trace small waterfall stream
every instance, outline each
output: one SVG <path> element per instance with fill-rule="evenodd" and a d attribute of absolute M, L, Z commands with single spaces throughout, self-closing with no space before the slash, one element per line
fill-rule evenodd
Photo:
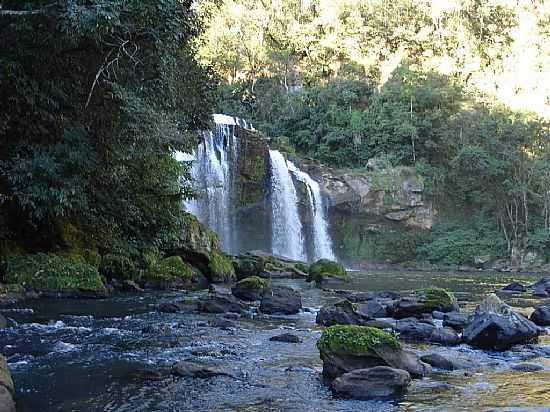
<path fill-rule="evenodd" d="M 287 163 L 283 155 L 278 150 L 270 150 L 269 152 L 271 167 L 271 194 L 272 216 L 272 251 L 275 255 L 279 255 L 298 260 L 306 260 L 304 244 L 304 238 L 302 234 L 302 225 L 300 221 L 298 210 L 298 200 L 295 188 L 289 170 Z"/>
<path fill-rule="evenodd" d="M 200 196 L 196 199 L 185 201 L 185 208 L 218 234 L 224 251 L 230 254 L 241 253 L 240 237 L 244 236 L 241 232 L 247 222 L 237 220 L 238 207 L 236 187 L 239 177 L 238 165 L 239 149 L 239 140 L 235 132 L 236 126 L 253 131 L 252 126 L 244 120 L 216 113 L 213 117 L 215 126 L 213 130 L 203 132 L 201 141 L 191 154 L 176 152 L 176 158 L 181 161 L 192 161 L 191 172 L 194 188 Z M 271 196 L 270 226 L 260 227 L 253 230 L 262 231 L 269 230 L 267 247 L 271 246 L 271 253 L 298 260 L 316 260 L 321 258 L 336 259 L 332 250 L 332 242 L 328 232 L 328 225 L 319 184 L 276 150 L 269 150 L 269 160 L 271 171 L 269 192 Z M 297 194 L 294 179 L 304 184 L 307 189 L 309 208 L 312 219 L 311 228 L 312 238 L 313 246 L 308 248 L 305 244 L 305 229 L 300 219 Z"/>

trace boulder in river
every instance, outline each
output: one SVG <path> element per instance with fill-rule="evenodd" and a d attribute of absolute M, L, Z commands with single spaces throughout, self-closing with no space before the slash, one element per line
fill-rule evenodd
<path fill-rule="evenodd" d="M 550 306 L 541 306 L 536 308 L 534 312 L 531 314 L 530 319 L 532 322 L 539 326 L 550 326 Z"/>
<path fill-rule="evenodd" d="M 358 305 L 353 303 L 346 299 L 332 304 L 326 305 L 321 308 L 317 314 L 315 323 L 326 326 L 337 325 L 337 324 L 344 325 L 348 324 L 359 325 L 363 324 L 371 318 L 365 317 L 357 312 Z"/>
<path fill-rule="evenodd" d="M 182 377 L 205 378 L 210 378 L 216 376 L 227 376 L 235 378 L 234 374 L 222 367 L 218 365 L 207 365 L 195 362 L 187 361 L 180 361 L 174 365 L 172 369 L 173 373 L 177 375 Z"/>
<path fill-rule="evenodd" d="M 526 372 L 535 372 L 544 369 L 542 365 L 531 363 L 523 362 L 525 363 L 513 364 L 510 368 L 517 371 Z"/>
<path fill-rule="evenodd" d="M 263 294 L 260 306 L 260 311 L 265 314 L 280 314 L 289 315 L 298 313 L 302 307 L 302 301 L 300 293 L 292 288 L 280 286 L 266 289 Z"/>
<path fill-rule="evenodd" d="M 414 291 L 411 295 L 403 297 L 391 308 L 393 317 L 398 319 L 413 316 L 420 316 L 425 313 L 431 313 L 436 310 L 442 312 L 458 311 L 458 306 L 455 297 L 447 290 L 440 288 L 427 288 Z"/>
<path fill-rule="evenodd" d="M 13 398 L 14 390 L 14 386 L 13 381 L 4 356 L 0 355 L 0 412 L 16 412 L 15 403 Z"/>
<path fill-rule="evenodd" d="M 268 281 L 257 276 L 252 276 L 243 279 L 236 283 L 234 287 L 231 290 L 233 295 L 238 298 L 242 300 L 249 301 L 253 301 L 260 300 L 262 296 L 264 291 L 268 286 Z"/>
<path fill-rule="evenodd" d="M 158 307 L 157 311 L 164 313 L 176 313 L 180 311 L 180 307 L 177 304 L 173 303 L 161 303 Z"/>
<path fill-rule="evenodd" d="M 240 280 L 250 277 L 255 276 L 260 276 L 264 272 L 265 268 L 266 259 L 261 256 L 255 256 L 247 254 L 243 254 L 233 258 L 233 264 L 235 271 L 237 279 Z"/>
<path fill-rule="evenodd" d="M 463 313 L 457 312 L 448 312 L 443 315 L 443 327 L 449 327 L 459 332 L 462 331 L 468 322 L 469 315 Z"/>
<path fill-rule="evenodd" d="M 525 286 L 518 282 L 515 282 L 515 281 L 503 287 L 501 290 L 507 292 L 524 292 L 527 290 Z"/>
<path fill-rule="evenodd" d="M 533 342 L 537 340 L 540 330 L 535 324 L 526 318 L 519 314 L 514 312 L 511 307 L 500 300 L 495 294 L 491 294 L 477 307 L 475 312 L 469 321 L 463 332 L 463 337 L 466 343 L 482 349 L 490 349 L 500 351 L 508 349 L 513 345 Z"/>
<path fill-rule="evenodd" d="M 449 370 L 451 371 L 455 369 L 455 365 L 450 360 L 443 356 L 439 354 L 435 353 L 429 353 L 431 354 L 424 355 L 420 357 L 420 360 L 430 365 L 435 368 L 445 370 Z"/>
<path fill-rule="evenodd" d="M 274 336 L 269 339 L 271 341 L 283 342 L 290 343 L 300 343 L 302 342 L 301 338 L 295 335 L 287 333 L 286 333 Z"/>
<path fill-rule="evenodd" d="M 401 397 L 405 392 L 411 380 L 410 374 L 406 371 L 385 366 L 378 366 L 371 368 L 354 370 L 344 374 L 335 379 L 331 384 L 331 388 L 334 394 L 348 398 L 363 400 L 376 399 L 395 399 Z"/>
<path fill-rule="evenodd" d="M 213 313 L 226 313 L 230 312 L 237 313 L 244 313 L 248 308 L 245 304 L 237 299 L 231 295 L 227 294 L 215 293 L 210 293 L 206 298 L 199 301 L 198 304 L 198 308 L 200 312 Z"/>
<path fill-rule="evenodd" d="M 461 339 L 456 331 L 447 327 L 439 327 L 428 321 L 424 321 L 413 318 L 407 318 L 396 321 L 395 331 L 398 332 L 401 339 L 412 342 L 430 342 L 445 345 L 455 345 L 460 343 Z"/>
<path fill-rule="evenodd" d="M 337 262 L 332 261 L 328 259 L 320 259 L 314 263 L 309 267 L 309 271 L 307 279 L 308 283 L 309 282 L 313 281 L 317 283 L 322 283 L 328 280 L 348 281 L 350 277 L 343 266 Z"/>
<path fill-rule="evenodd" d="M 377 366 L 389 366 L 393 368 L 406 370 L 412 377 L 420 377 L 426 375 L 430 369 L 429 365 L 425 364 L 413 353 L 404 350 L 396 337 L 392 334 L 375 328 L 353 325 L 336 325 L 326 328 L 317 344 L 323 364 L 323 374 L 325 378 L 333 379 L 353 370 L 371 368 Z"/>
<path fill-rule="evenodd" d="M 548 276 L 541 279 L 532 285 L 530 286 L 533 290 L 533 295 L 537 297 L 549 297 L 550 295 L 550 276 Z"/>

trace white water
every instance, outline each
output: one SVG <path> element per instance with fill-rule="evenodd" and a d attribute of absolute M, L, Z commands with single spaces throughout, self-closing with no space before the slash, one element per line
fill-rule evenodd
<path fill-rule="evenodd" d="M 307 188 L 310 209 L 313 219 L 313 250 L 314 252 L 313 261 L 323 258 L 332 260 L 336 260 L 332 248 L 332 242 L 328 232 L 328 223 L 326 218 L 324 206 L 319 183 L 314 180 L 306 173 L 302 171 L 295 165 L 288 160 L 289 169 L 297 179 L 305 184 Z"/>
<path fill-rule="evenodd" d="M 306 260 L 302 230 L 302 226 L 299 218 L 298 209 L 298 201 L 296 191 L 289 170 L 286 160 L 280 152 L 275 150 L 269 150 L 271 169 L 271 194 L 272 216 L 272 253 L 275 254 L 298 260 Z"/>

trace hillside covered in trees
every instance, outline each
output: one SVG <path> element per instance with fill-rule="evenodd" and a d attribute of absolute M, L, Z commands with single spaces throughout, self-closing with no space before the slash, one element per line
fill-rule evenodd
<path fill-rule="evenodd" d="M 213 15 L 208 28 L 198 43 L 200 60 L 212 66 L 222 80 L 218 102 L 218 111 L 247 118 L 289 152 L 340 168 L 362 169 L 370 158 L 381 158 L 393 165 L 413 166 L 426 179 L 428 191 L 440 214 L 440 223 L 429 240 L 412 240 L 418 249 L 417 258 L 449 263 L 471 261 L 471 252 L 452 257 L 458 248 L 507 257 L 528 248 L 550 258 L 550 154 L 549 135 L 550 105 L 550 6 L 541 1 L 475 0 L 434 1 L 415 0 L 333 1 L 329 0 L 260 2 L 240 0 L 224 2 L 220 7 L 206 2 L 202 7 Z"/>

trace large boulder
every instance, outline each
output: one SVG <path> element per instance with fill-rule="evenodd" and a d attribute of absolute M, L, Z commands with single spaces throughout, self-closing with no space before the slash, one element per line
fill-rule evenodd
<path fill-rule="evenodd" d="M 357 312 L 358 305 L 353 303 L 346 299 L 332 304 L 326 305 L 321 308 L 317 314 L 316 319 L 316 323 L 321 325 L 328 326 L 340 324 L 341 325 L 361 325 L 371 318 L 363 316 Z"/>
<path fill-rule="evenodd" d="M 395 331 L 399 333 L 400 339 L 412 342 L 427 342 L 436 343 L 444 345 L 455 345 L 460 343 L 461 339 L 456 331 L 447 327 L 438 327 L 431 323 L 419 320 L 415 318 L 407 318 L 396 321 Z"/>
<path fill-rule="evenodd" d="M 268 281 L 257 276 L 252 276 L 239 281 L 235 285 L 231 290 L 234 296 L 242 300 L 249 301 L 253 301 L 260 300 L 264 292 L 268 286 Z"/>
<path fill-rule="evenodd" d="M 218 365 L 208 365 L 190 361 L 181 361 L 172 366 L 172 373 L 180 377 L 199 378 L 207 379 L 216 376 L 224 376 L 235 377 L 233 373 Z"/>
<path fill-rule="evenodd" d="M 336 262 L 332 261 L 328 259 L 321 259 L 313 263 L 309 268 L 309 273 L 307 279 L 308 282 L 315 281 L 313 282 L 321 283 L 331 279 L 333 280 L 346 281 L 350 278 L 344 267 L 340 264 Z"/>
<path fill-rule="evenodd" d="M 537 340 L 540 330 L 535 324 L 526 318 L 519 314 L 514 312 L 511 307 L 500 300 L 495 294 L 491 294 L 477 307 L 474 314 L 470 318 L 468 323 L 463 332 L 463 337 L 464 341 L 472 346 L 480 348 L 501 351 L 508 349 L 513 345 L 533 342 Z"/>
<path fill-rule="evenodd" d="M 430 353 L 420 357 L 421 361 L 425 362 L 435 368 L 445 370 L 454 370 L 455 366 L 452 361 L 441 355 L 436 353 Z"/>
<path fill-rule="evenodd" d="M 246 312 L 248 308 L 245 304 L 234 297 L 232 295 L 219 293 L 214 293 L 209 295 L 204 299 L 200 300 L 198 303 L 198 309 L 200 312 L 211 313 L 226 313 L 230 312 L 235 313 L 242 313 Z"/>
<path fill-rule="evenodd" d="M 413 377 L 421 377 L 428 373 L 430 369 L 428 365 L 421 362 L 415 354 L 404 350 L 394 335 L 375 328 L 353 325 L 336 325 L 326 328 L 317 344 L 323 364 L 323 374 L 325 378 L 332 379 L 357 369 L 366 369 L 378 366 L 387 366 L 408 371 Z"/>
<path fill-rule="evenodd" d="M 431 313 L 434 311 L 446 312 L 457 311 L 458 307 L 455 297 L 451 293 L 444 289 L 440 288 L 428 288 L 415 291 L 410 295 L 401 298 L 392 308 L 392 316 L 398 319 L 414 316 L 420 317 L 422 314 Z"/>
<path fill-rule="evenodd" d="M 550 326 L 550 306 L 541 306 L 536 308 L 534 312 L 531 315 L 530 320 L 534 323 L 539 326 Z"/>
<path fill-rule="evenodd" d="M 385 366 L 378 366 L 373 368 L 363 369 L 359 369 L 346 373 L 335 379 L 332 383 L 331 388 L 334 394 L 348 398 L 364 400 L 373 399 L 393 399 L 401 397 L 405 392 L 411 380 L 410 374 L 404 370 L 396 369 Z"/>
<path fill-rule="evenodd" d="M 533 290 L 533 295 L 537 297 L 546 297 L 550 296 L 550 276 L 548 276 L 541 279 L 532 285 L 530 286 Z"/>
<path fill-rule="evenodd" d="M 235 271 L 237 279 L 240 280 L 250 277 L 257 276 L 261 276 L 265 269 L 266 258 L 259 256 L 255 256 L 247 254 L 243 254 L 233 258 L 233 264 Z"/>
<path fill-rule="evenodd" d="M 275 287 L 266 289 L 263 294 L 260 306 L 260 312 L 267 314 L 280 314 L 289 315 L 298 313 L 302 307 L 302 301 L 301 296 L 298 291 L 288 287 L 284 287 Z"/>
<path fill-rule="evenodd" d="M 0 355 L 0 412 L 16 412 L 15 403 L 13 398 L 14 390 L 14 386 L 13 381 L 4 356 Z"/>
<path fill-rule="evenodd" d="M 469 315 L 463 313 L 455 312 L 448 312 L 443 315 L 443 327 L 449 327 L 459 332 L 463 330 L 468 323 Z"/>

